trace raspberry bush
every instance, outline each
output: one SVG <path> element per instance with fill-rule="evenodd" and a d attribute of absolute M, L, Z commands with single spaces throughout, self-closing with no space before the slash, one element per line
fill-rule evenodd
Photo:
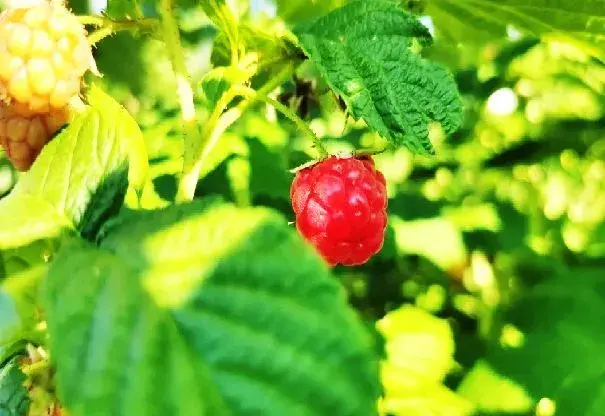
<path fill-rule="evenodd" d="M 604 415 L 599 359 L 605 343 L 602 334 L 605 200 L 603 24 L 601 0 L 575 2 L 468 0 L 236 0 L 0 0 L 0 416 L 189 415 L 445 416 L 496 415 Z"/>

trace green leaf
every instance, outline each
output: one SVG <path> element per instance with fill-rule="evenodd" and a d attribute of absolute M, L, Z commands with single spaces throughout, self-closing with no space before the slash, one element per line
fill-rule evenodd
<path fill-rule="evenodd" d="M 453 367 L 454 363 L 453 356 L 455 347 L 452 330 L 447 321 L 436 317 L 421 309 L 410 305 L 405 305 L 391 312 L 377 322 L 377 328 L 385 338 L 387 358 L 393 362 L 389 372 L 394 373 L 400 372 L 412 381 L 403 383 L 403 379 L 394 377 L 390 380 L 393 391 L 397 391 L 398 385 L 441 383 Z M 418 368 L 422 371 L 410 371 Z"/>
<path fill-rule="evenodd" d="M 280 64 L 288 63 L 300 54 L 300 50 L 289 37 L 283 34 L 283 28 L 266 25 L 243 22 L 238 27 L 238 37 L 241 47 L 249 54 L 256 54 L 257 64 L 253 69 L 254 71 L 258 70 L 257 66 L 276 71 Z M 224 32 L 217 35 L 214 42 L 211 59 L 212 63 L 216 66 L 229 66 L 231 57 L 230 44 L 229 39 Z M 248 67 L 243 70 L 249 71 Z"/>
<path fill-rule="evenodd" d="M 106 11 L 107 15 L 113 18 L 136 18 L 142 16 L 142 11 L 141 6 L 150 0 L 107 0 L 107 6 Z"/>
<path fill-rule="evenodd" d="M 229 21 L 233 20 L 233 25 L 236 25 L 235 18 L 234 14 L 229 5 L 225 0 L 208 0 L 204 1 L 200 1 L 199 3 L 202 9 L 207 16 L 217 27 L 222 28 L 224 24 L 225 26 Z"/>
<path fill-rule="evenodd" d="M 0 285 L 0 364 L 4 361 L 9 355 L 22 347 L 23 342 L 31 337 L 38 320 L 37 308 L 38 304 L 38 285 L 47 268 L 43 265 L 35 267 L 14 275 L 2 281 Z"/>
<path fill-rule="evenodd" d="M 384 413 L 398 415 L 456 415 L 461 416 L 470 415 L 473 410 L 472 404 L 443 385 L 443 381 L 455 364 L 453 356 L 455 347 L 452 329 L 447 321 L 436 317 L 421 309 L 409 305 L 405 305 L 391 312 L 377 322 L 377 328 L 384 337 L 387 358 L 382 363 L 381 376 L 385 394 L 380 403 Z"/>
<path fill-rule="evenodd" d="M 217 414 L 256 415 L 374 415 L 378 393 L 376 364 L 372 356 L 369 338 L 348 308 L 342 291 L 323 263 L 277 215 L 266 209 L 238 209 L 232 206 L 201 201 L 157 211 L 124 213 L 108 224 L 100 235 L 100 248 L 82 243 L 63 249 L 50 270 L 47 310 L 52 352 L 57 368 L 57 382 L 64 402 L 75 416 L 101 413 L 114 415 Z M 217 389 L 222 401 L 216 400 L 211 393 Z"/>
<path fill-rule="evenodd" d="M 230 57 L 233 55 L 239 56 L 241 39 L 240 38 L 239 27 L 237 19 L 235 15 L 225 0 L 204 0 L 199 2 L 199 4 L 210 20 L 219 28 L 226 38 L 226 43 L 228 47 Z"/>
<path fill-rule="evenodd" d="M 14 300 L 7 294 L 0 290 L 0 359 L 2 363 L 13 350 L 13 347 L 21 337 L 24 331 L 22 319 L 20 315 Z"/>
<path fill-rule="evenodd" d="M 250 191 L 254 196 L 263 195 L 275 198 L 281 198 L 289 201 L 289 193 L 292 177 L 279 154 L 269 149 L 258 139 L 248 139 L 250 168 Z"/>
<path fill-rule="evenodd" d="M 536 35 L 560 37 L 578 44 L 595 56 L 604 59 L 603 46 L 605 46 L 605 19 L 603 12 L 605 0 L 510 0 L 506 1 L 496 0 L 433 0 L 428 3 L 426 13 L 437 16 L 437 26 L 449 31 L 448 26 L 463 27 L 458 33 L 463 36 L 465 32 L 477 33 L 504 32 L 508 23 Z"/>
<path fill-rule="evenodd" d="M 256 70 L 255 64 L 253 67 L 239 68 L 241 67 L 228 67 L 222 66 L 214 69 L 205 74 L 201 82 L 201 93 L 203 94 L 205 103 L 211 112 L 225 92 L 231 87 L 235 85 L 242 85 L 248 81 L 254 74 Z"/>
<path fill-rule="evenodd" d="M 354 1 L 335 11 L 313 22 L 296 27 L 295 32 L 305 52 L 318 69 L 333 90 L 342 96 L 350 112 L 356 119 L 363 118 L 370 128 L 395 145 L 404 145 L 417 153 L 433 153 L 433 147 L 429 138 L 429 127 L 432 121 L 440 123 L 445 133 L 452 133 L 460 127 L 462 120 L 462 106 L 453 78 L 444 68 L 437 64 L 421 59 L 412 52 L 411 48 L 418 45 L 429 45 L 432 40 L 428 31 L 418 20 L 388 0 Z"/>
<path fill-rule="evenodd" d="M 80 114 L 50 143 L 45 147 L 30 171 L 23 175 L 9 196 L 0 200 L 0 250 L 25 245 L 37 240 L 53 238 L 66 231 L 77 231 L 85 235 L 94 234 L 95 229 L 122 203 L 128 182 L 136 189 L 141 188 L 146 175 L 147 159 L 142 135 L 136 123 L 120 105 L 100 90 L 93 87 L 88 96 L 90 107 Z"/>
<path fill-rule="evenodd" d="M 395 232 L 396 245 L 400 253 L 420 255 L 430 260 L 444 271 L 453 270 L 464 266 L 467 260 L 467 251 L 464 242 L 462 233 L 451 219 L 440 217 L 425 219 L 418 219 L 411 221 L 404 221 L 396 216 L 390 216 L 389 221 Z"/>
<path fill-rule="evenodd" d="M 464 6 L 463 2 L 459 2 L 446 0 L 431 0 L 426 6 L 425 13 L 429 15 L 432 19 L 435 27 L 435 35 L 437 39 L 437 44 L 444 41 L 450 48 L 454 45 L 465 44 L 483 44 L 491 40 L 500 39 L 506 35 L 507 21 L 488 22 L 483 19 L 479 19 Z"/>
<path fill-rule="evenodd" d="M 19 368 L 17 359 L 13 359 L 0 368 L 0 416 L 23 416 L 27 415 L 30 402 L 27 392 L 23 384 L 25 381 L 25 376 Z"/>
<path fill-rule="evenodd" d="M 319 1 L 313 0 L 276 0 L 277 10 L 277 14 L 287 22 L 290 23 L 295 23 L 314 18 L 325 14 L 345 4 L 346 0 L 323 0 Z"/>
<path fill-rule="evenodd" d="M 602 330 L 602 325 L 605 320 L 605 284 L 601 268 L 589 269 L 570 269 L 533 287 L 507 315 L 508 324 L 497 342 L 491 348 L 486 357 L 486 362 L 497 376 L 508 379 L 510 384 L 518 385 L 534 404 L 544 397 L 555 402 L 557 414 L 595 416 L 605 414 L 605 366 L 602 362 L 602 353 L 605 348 L 605 335 Z M 510 404 L 510 395 L 502 395 L 482 405 L 489 405 L 491 411 L 504 411 Z M 471 389 L 467 381 L 466 392 Z M 486 386 L 482 383 L 481 390 L 485 391 Z"/>
<path fill-rule="evenodd" d="M 516 414 L 520 413 L 525 414 L 530 411 L 533 405 L 533 401 L 526 391 L 518 384 L 512 380 L 499 374 L 484 360 L 479 360 L 473 367 L 465 377 L 458 389 L 459 394 L 476 404 L 479 409 L 489 412 L 500 412 Z"/>
<path fill-rule="evenodd" d="M 118 32 L 98 43 L 95 47 L 98 55 L 95 59 L 99 70 L 103 75 L 102 79 L 97 81 L 119 102 L 128 102 L 132 96 L 136 96 L 139 104 L 142 108 L 138 109 L 136 116 L 140 118 L 145 114 L 144 109 L 150 107 L 165 109 L 178 108 L 176 93 L 176 78 L 171 67 L 169 55 L 165 43 L 147 37 L 135 36 L 126 32 Z M 160 77 L 163 82 L 156 82 Z"/>
<path fill-rule="evenodd" d="M 40 240 L 28 245 L 12 249 L 4 250 L 0 253 L 0 283 L 3 279 L 44 264 L 48 261 L 53 252 L 56 251 L 57 243 L 50 240 Z"/>
<path fill-rule="evenodd" d="M 83 242 L 78 242 L 62 250 L 50 271 L 47 306 L 49 330 L 51 337 L 50 345 L 57 368 L 57 384 L 64 403 L 72 415 L 110 414 L 115 415 L 155 415 L 178 414 L 219 415 L 226 414 L 213 398 L 214 394 L 207 381 L 207 372 L 196 358 L 193 350 L 185 343 L 174 322 L 166 312 L 155 305 L 138 280 L 137 271 L 123 260 L 110 253 Z"/>
<path fill-rule="evenodd" d="M 73 13 L 78 14 L 86 14 L 88 11 L 88 1 L 86 0 L 67 0 L 67 4 L 69 8 Z M 0 5 L 1 7 L 2 3 L 0 0 Z"/>

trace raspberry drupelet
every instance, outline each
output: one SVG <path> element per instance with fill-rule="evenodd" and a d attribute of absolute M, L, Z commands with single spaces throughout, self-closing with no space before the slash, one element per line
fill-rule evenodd
<path fill-rule="evenodd" d="M 355 157 L 341 158 L 333 156 L 310 167 L 304 168 L 297 173 L 291 188 L 291 200 L 296 219 L 296 226 L 301 235 L 312 244 L 330 265 L 342 264 L 348 266 L 360 265 L 366 262 L 381 249 L 384 241 L 387 219 L 387 199 L 384 176 L 375 167 L 371 157 Z"/>
<path fill-rule="evenodd" d="M 8 158 L 16 169 L 20 171 L 25 171 L 29 169 L 42 149 L 57 131 L 69 121 L 69 111 L 67 107 L 61 110 L 56 110 L 46 114 L 36 114 L 22 115 L 17 113 L 10 107 L 5 107 L 0 104 L 0 144 L 4 149 Z"/>
<path fill-rule="evenodd" d="M 88 69 L 96 71 L 91 49 L 86 37 L 86 30 L 74 15 L 62 5 L 55 2 L 40 1 L 37 5 L 31 7 L 11 8 L 0 14 L 0 100 L 12 107 L 15 112 L 25 115 L 33 113 L 40 114 L 51 113 L 65 107 L 71 99 L 78 96 L 82 77 Z"/>

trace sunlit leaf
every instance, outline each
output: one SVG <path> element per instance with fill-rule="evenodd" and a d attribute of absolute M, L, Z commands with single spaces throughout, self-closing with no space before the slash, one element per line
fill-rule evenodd
<path fill-rule="evenodd" d="M 581 45 L 592 54 L 602 59 L 605 58 L 603 47 L 605 43 L 605 18 L 602 11 L 605 6 L 605 0 L 511 0 L 507 1 L 495 0 L 433 0 L 428 3 L 426 11 L 429 15 L 433 12 L 440 17 L 448 17 L 439 22 L 447 32 L 447 25 L 456 25 L 459 29 L 458 35 L 464 37 L 467 26 L 473 34 L 477 30 L 485 33 L 496 32 L 502 33 L 509 24 L 536 35 L 544 35 L 566 39 Z"/>
<path fill-rule="evenodd" d="M 391 414 L 399 416 L 420 416 L 428 413 L 459 416 L 470 415 L 473 409 L 472 404 L 450 390 L 441 383 L 453 367 L 454 342 L 452 329 L 447 321 L 435 317 L 423 310 L 410 306 L 404 306 L 389 313 L 377 323 L 377 328 L 385 339 L 386 359 L 382 362 L 381 377 L 384 389 L 384 396 L 381 400 L 380 406 L 385 414 Z"/>
<path fill-rule="evenodd" d="M 474 402 L 479 409 L 488 412 L 526 413 L 532 408 L 533 402 L 526 391 L 520 385 L 509 379 L 499 374 L 486 362 L 482 360 L 475 364 L 475 365 L 466 376 L 458 389 L 458 394 Z"/>
<path fill-rule="evenodd" d="M 399 251 L 406 254 L 414 254 L 424 256 L 445 271 L 457 268 L 465 264 L 467 255 L 467 251 L 462 236 L 460 229 L 456 227 L 452 221 L 446 218 L 439 217 L 428 219 L 419 219 L 411 221 L 404 221 L 397 217 L 391 217 L 389 221 L 395 232 L 396 243 Z"/>
<path fill-rule="evenodd" d="M 56 237 L 63 232 L 72 231 L 90 234 L 113 212 L 121 205 L 129 182 L 136 188 L 141 186 L 146 176 L 147 160 L 141 133 L 136 123 L 123 108 L 97 88 L 92 87 L 88 98 L 91 106 L 78 116 L 50 143 L 45 147 L 30 171 L 23 175 L 11 194 L 0 201 L 0 249 L 22 246 L 41 239 Z"/>
<path fill-rule="evenodd" d="M 132 212 L 117 218 L 103 230 L 99 247 L 80 242 L 62 250 L 50 271 L 47 305 L 52 354 L 57 367 L 57 382 L 64 401 L 74 416 L 94 414 L 95 410 L 118 415 L 165 415 L 178 408 L 180 414 L 301 415 L 332 414 L 368 416 L 376 413 L 377 371 L 366 334 L 347 307 L 342 291 L 323 263 L 278 215 L 263 209 L 242 209 L 203 201 L 152 212 Z"/>

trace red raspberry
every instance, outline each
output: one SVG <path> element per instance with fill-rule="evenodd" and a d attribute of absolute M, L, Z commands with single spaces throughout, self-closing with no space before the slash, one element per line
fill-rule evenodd
<path fill-rule="evenodd" d="M 24 171 L 29 169 L 40 152 L 45 145 L 58 130 L 69 121 L 70 113 L 67 107 L 61 110 L 57 110 L 47 114 L 36 114 L 22 115 L 13 108 L 0 105 L 0 144 L 4 149 L 9 159 L 17 170 Z"/>
<path fill-rule="evenodd" d="M 382 248 L 386 228 L 387 218 L 386 214 L 387 202 L 384 175 L 375 169 L 373 160 L 369 157 L 359 158 L 339 158 L 334 156 L 298 172 L 293 182 L 290 194 L 298 231 L 314 246 L 330 265 L 342 264 L 349 266 L 359 265 L 365 263 Z"/>

